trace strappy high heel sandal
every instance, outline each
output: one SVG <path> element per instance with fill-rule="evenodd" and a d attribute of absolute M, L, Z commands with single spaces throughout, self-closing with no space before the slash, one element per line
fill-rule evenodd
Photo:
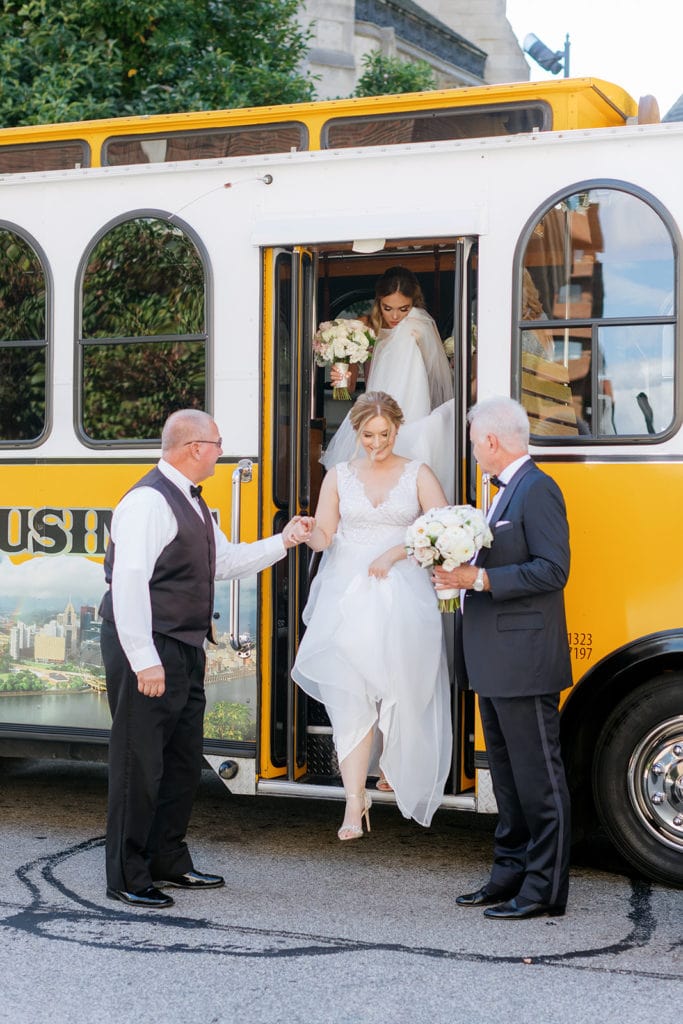
<path fill-rule="evenodd" d="M 388 781 L 383 773 L 381 773 L 374 787 L 379 791 L 384 792 L 394 792 L 393 788 Z"/>
<path fill-rule="evenodd" d="M 347 802 L 352 799 L 359 800 L 363 802 L 361 813 L 361 825 L 343 824 L 337 832 L 339 840 L 344 841 L 360 838 L 363 834 L 363 820 L 364 818 L 368 833 L 371 831 L 369 813 L 372 801 L 368 793 L 364 792 L 359 794 L 349 794 L 347 797 Z"/>

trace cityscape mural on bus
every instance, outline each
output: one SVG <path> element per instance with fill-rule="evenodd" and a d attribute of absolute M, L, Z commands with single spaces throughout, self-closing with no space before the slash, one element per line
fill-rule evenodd
<path fill-rule="evenodd" d="M 77 555 L 39 555 L 16 561 L 0 553 L 0 723 L 102 729 L 109 729 L 110 720 L 100 646 L 100 621 L 97 611 L 105 585 L 101 561 Z M 256 580 L 241 582 L 240 613 L 242 649 L 239 653 L 232 649 L 227 631 L 229 584 L 219 582 L 216 586 L 216 645 L 207 645 L 207 709 L 204 732 L 208 738 L 252 740 L 255 736 L 256 681 L 255 676 Z"/>

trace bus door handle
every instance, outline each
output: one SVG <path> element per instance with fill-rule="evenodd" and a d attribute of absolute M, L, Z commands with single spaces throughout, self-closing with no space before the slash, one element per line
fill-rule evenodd
<path fill-rule="evenodd" d="M 248 459 L 241 459 L 232 474 L 232 503 L 231 526 L 231 542 L 235 544 L 240 543 L 241 517 L 241 487 L 243 483 L 249 483 L 252 479 L 253 462 Z M 230 583 L 230 599 L 229 618 L 230 644 L 233 650 L 238 652 L 244 650 L 249 645 L 241 643 L 239 625 L 239 609 L 240 581 L 234 578 Z"/>

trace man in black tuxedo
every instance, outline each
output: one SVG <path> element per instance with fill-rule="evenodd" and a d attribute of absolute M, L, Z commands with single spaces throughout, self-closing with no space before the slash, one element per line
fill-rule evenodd
<path fill-rule="evenodd" d="M 196 870 L 185 839 L 195 792 L 201 776 L 203 743 L 205 642 L 211 635 L 215 579 L 243 578 L 273 564 L 309 535 L 312 519 L 294 516 L 280 534 L 248 544 L 231 544 L 216 524 L 201 494 L 200 482 L 213 474 L 223 446 L 215 421 L 204 411 L 189 409 L 172 413 L 162 431 L 162 459 L 121 500 L 114 512 L 104 567 L 108 587 L 101 604 L 101 644 L 112 723 L 109 746 L 109 795 L 106 846 L 107 895 L 131 906 L 149 908 L 172 907 L 174 900 L 161 890 L 166 886 L 197 891 L 223 886 L 224 877 Z"/>
<path fill-rule="evenodd" d="M 495 398 L 478 403 L 469 413 L 474 456 L 484 472 L 492 474 L 499 488 L 487 516 L 493 535 L 492 547 L 482 549 L 473 563 L 448 572 L 438 568 L 434 571 L 435 586 L 460 588 L 464 591 L 457 645 L 468 684 L 477 692 L 499 818 L 495 834 L 494 860 L 489 879 L 478 891 L 457 897 L 459 906 L 486 906 L 485 917 L 522 919 L 545 914 L 558 917 L 564 913 L 567 901 L 570 840 L 569 796 L 560 750 L 559 693 L 571 685 L 571 670 L 566 628 L 563 591 L 568 577 L 570 560 L 568 526 L 563 496 L 554 481 L 535 466 L 528 453 L 529 425 L 524 407 L 510 398 Z"/>

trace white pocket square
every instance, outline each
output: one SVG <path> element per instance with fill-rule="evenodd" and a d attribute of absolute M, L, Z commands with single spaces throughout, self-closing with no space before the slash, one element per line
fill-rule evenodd
<path fill-rule="evenodd" d="M 505 520 L 500 520 L 494 524 L 494 528 L 496 528 L 507 525 L 510 525 L 511 521 Z"/>

